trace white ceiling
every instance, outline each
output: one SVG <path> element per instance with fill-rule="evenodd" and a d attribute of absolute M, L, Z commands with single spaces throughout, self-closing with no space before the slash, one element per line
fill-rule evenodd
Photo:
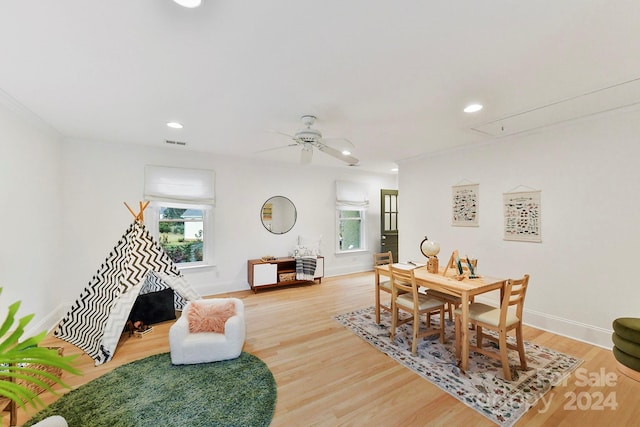
<path fill-rule="evenodd" d="M 527 112 L 570 99 L 569 110 L 584 95 L 640 78 L 640 0 L 538 0 L 526 2 L 511 0 L 327 0 L 323 1 L 297 0 L 206 0 L 199 9 L 183 9 L 169 0 L 14 0 L 0 3 L 0 81 L 1 97 L 25 108 L 69 139 L 165 146 L 165 139 L 186 141 L 188 146 L 173 148 L 299 162 L 299 147 L 256 153 L 261 150 L 286 145 L 291 141 L 274 129 L 291 135 L 302 126 L 298 118 L 305 113 L 318 116 L 316 127 L 327 137 L 345 137 L 354 143 L 361 169 L 388 172 L 394 161 L 496 138 L 478 130 L 495 129 L 495 123 L 516 115 L 520 126 L 527 130 Z M 640 102 L 640 96 L 617 100 L 617 94 L 628 93 L 618 87 L 606 104 L 606 109 Z M 331 157 L 316 151 L 312 165 L 347 167 Z M 480 101 L 486 108 L 470 116 L 461 110 L 470 101 Z M 164 124 L 171 120 L 185 124 L 182 130 L 169 129 Z M 528 127 L 540 127 L 539 113 Z"/>

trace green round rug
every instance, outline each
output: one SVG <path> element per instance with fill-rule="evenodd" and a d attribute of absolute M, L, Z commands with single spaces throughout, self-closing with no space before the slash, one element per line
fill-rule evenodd
<path fill-rule="evenodd" d="M 71 427 L 99 427 L 212 426 L 268 426 L 272 419 L 276 402 L 276 385 L 273 375 L 264 362 L 251 354 L 243 352 L 238 359 L 211 363 L 187 365 L 172 365 L 169 353 L 154 355 L 122 366 L 62 396 L 48 407 L 38 413 L 23 426 L 29 426 L 50 415 L 62 415 Z"/>

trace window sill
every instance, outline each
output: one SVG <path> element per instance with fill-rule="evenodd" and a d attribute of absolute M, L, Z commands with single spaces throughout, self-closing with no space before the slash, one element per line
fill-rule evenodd
<path fill-rule="evenodd" d="M 363 253 L 370 252 L 366 249 L 357 249 L 355 250 L 339 251 L 335 252 L 335 255 L 341 255 L 346 254 L 344 255 L 359 253 Z"/>
<path fill-rule="evenodd" d="M 177 266 L 179 271 L 195 271 L 209 269 L 215 268 L 215 264 L 207 264 L 189 265 L 181 266 L 177 264 L 175 265 Z"/>

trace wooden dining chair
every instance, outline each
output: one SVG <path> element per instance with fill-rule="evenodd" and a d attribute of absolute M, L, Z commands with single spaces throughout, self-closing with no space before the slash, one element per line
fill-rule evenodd
<path fill-rule="evenodd" d="M 454 321 L 453 310 L 457 308 L 461 305 L 461 298 L 457 296 L 448 294 L 437 290 L 428 289 L 426 294 L 432 297 L 441 300 L 445 306 L 445 310 L 448 314 L 449 321 Z"/>
<path fill-rule="evenodd" d="M 380 280 L 375 283 L 375 307 L 376 323 L 380 324 L 380 317 L 381 309 L 391 312 L 391 302 L 387 306 L 381 302 L 381 291 L 391 295 L 391 279 L 387 280 Z M 391 251 L 388 252 L 374 253 L 373 257 L 374 261 L 374 266 L 385 265 L 389 265 L 393 264 L 393 256 Z"/>
<path fill-rule="evenodd" d="M 520 362 L 520 368 L 524 370 L 527 366 L 522 329 L 522 316 L 525 297 L 529 279 L 529 275 L 524 275 L 523 279 L 509 279 L 505 287 L 500 307 L 475 302 L 469 305 L 469 321 L 476 326 L 476 346 L 469 346 L 469 350 L 500 360 L 503 368 L 504 376 L 508 381 L 512 380 L 511 370 L 508 357 L 508 350 L 513 349 L 518 351 Z M 455 309 L 456 353 L 460 358 L 461 348 L 461 309 Z M 482 349 L 484 338 L 498 343 L 499 354 Z M 516 345 L 507 342 L 507 336 L 508 332 L 515 329 L 516 336 Z M 497 332 L 498 338 L 484 334 L 483 327 Z"/>
<path fill-rule="evenodd" d="M 420 292 L 416 281 L 413 267 L 409 269 L 390 264 L 392 296 L 391 300 L 392 322 L 390 337 L 392 341 L 395 339 L 396 328 L 400 325 L 408 322 L 412 322 L 413 335 L 412 346 L 412 355 L 416 356 L 417 348 L 418 338 L 435 335 L 439 335 L 441 343 L 445 343 L 444 320 L 444 305 L 442 301 L 428 296 Z M 431 314 L 440 313 L 440 324 L 438 328 L 431 326 Z M 426 314 L 426 329 L 420 331 L 420 316 Z M 403 320 L 399 320 L 399 310 L 403 310 L 411 315 Z"/>

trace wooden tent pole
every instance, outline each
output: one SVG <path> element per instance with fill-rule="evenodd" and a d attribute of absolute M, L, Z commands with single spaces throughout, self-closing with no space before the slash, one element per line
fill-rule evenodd
<path fill-rule="evenodd" d="M 125 201 L 124 204 L 130 212 L 134 217 L 135 218 L 137 219 L 137 215 L 134 212 Z"/>
<path fill-rule="evenodd" d="M 144 222 L 144 211 L 148 205 L 149 203 L 149 201 L 147 201 L 143 204 L 142 200 L 141 202 L 140 200 L 139 205 L 140 209 L 138 217 L 140 222 Z"/>
<path fill-rule="evenodd" d="M 136 214 L 126 202 L 123 203 L 134 217 L 135 221 L 139 221 L 141 223 L 145 222 L 144 221 L 144 211 L 150 203 L 151 202 L 147 201 L 143 203 L 141 200 L 139 203 L 139 212 Z"/>

